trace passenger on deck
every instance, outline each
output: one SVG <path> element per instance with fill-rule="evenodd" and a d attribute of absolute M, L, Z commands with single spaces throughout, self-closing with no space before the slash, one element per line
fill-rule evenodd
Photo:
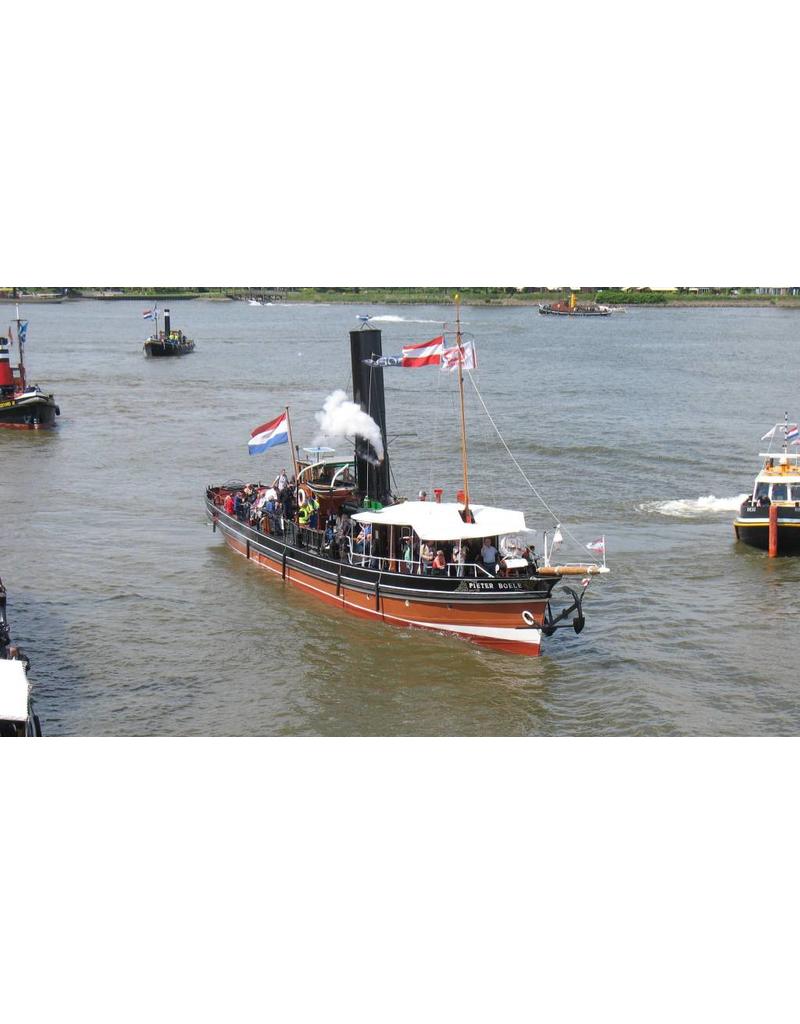
<path fill-rule="evenodd" d="M 438 549 L 432 563 L 432 574 L 441 576 L 445 575 L 446 567 L 446 562 L 443 549 Z"/>
<path fill-rule="evenodd" d="M 413 548 L 413 543 L 410 536 L 406 535 L 401 538 L 401 556 L 402 560 L 400 566 L 400 571 L 409 574 L 413 573 L 413 563 L 414 559 Z"/>
<path fill-rule="evenodd" d="M 485 538 L 480 552 L 482 561 L 485 569 L 493 575 L 496 575 L 497 571 L 498 552 L 496 547 L 493 544 L 491 538 Z"/>
<path fill-rule="evenodd" d="M 312 505 L 307 501 L 302 504 L 299 510 L 297 520 L 299 525 L 303 527 L 309 526 L 311 517 L 313 513 Z"/>
<path fill-rule="evenodd" d="M 464 566 L 467 560 L 467 545 L 462 541 L 457 541 L 453 548 L 452 559 L 456 566 L 456 575 L 463 578 L 464 572 Z"/>
<path fill-rule="evenodd" d="M 434 557 L 434 552 L 432 548 L 427 542 L 423 542 L 420 549 L 420 574 L 430 574 Z"/>
<path fill-rule="evenodd" d="M 372 532 L 370 524 L 364 524 L 356 538 L 353 549 L 355 554 L 363 555 L 369 545 Z"/>
<path fill-rule="evenodd" d="M 283 512 L 284 519 L 293 519 L 297 507 L 293 490 L 290 486 L 287 486 L 281 496 L 281 501 Z"/>
<path fill-rule="evenodd" d="M 230 515 L 234 515 L 234 500 L 233 495 L 229 493 L 226 497 L 223 504 L 223 510 L 226 514 Z"/>
<path fill-rule="evenodd" d="M 285 491 L 289 484 L 289 483 L 285 468 L 284 467 L 278 477 L 275 486 L 279 496 Z"/>

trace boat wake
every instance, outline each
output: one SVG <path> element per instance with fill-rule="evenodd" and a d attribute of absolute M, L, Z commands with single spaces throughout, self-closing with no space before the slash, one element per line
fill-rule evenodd
<path fill-rule="evenodd" d="M 396 315 L 380 315 L 370 317 L 370 320 L 377 322 L 409 323 L 426 324 L 441 324 L 442 320 L 420 319 L 408 318 Z"/>
<path fill-rule="evenodd" d="M 693 518 L 716 513 L 727 513 L 737 511 L 747 495 L 743 493 L 735 496 L 718 498 L 713 495 L 703 496 L 693 499 L 677 499 L 662 501 L 649 501 L 637 505 L 637 509 L 642 512 L 682 518 Z"/>

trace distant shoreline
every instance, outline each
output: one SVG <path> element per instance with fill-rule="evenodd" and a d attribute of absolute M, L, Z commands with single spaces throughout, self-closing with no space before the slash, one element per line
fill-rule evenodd
<path fill-rule="evenodd" d="M 343 290 L 333 293 L 326 290 L 301 289 L 273 295 L 264 301 L 263 305 L 317 304 L 359 306 L 419 306 L 446 305 L 451 301 L 450 294 L 417 296 L 402 295 L 411 289 L 363 289 L 365 295 Z M 181 301 L 232 302 L 248 302 L 247 296 L 212 292 L 193 292 L 167 294 L 142 291 L 135 294 L 86 289 L 83 293 L 59 294 L 47 292 L 25 294 L 15 297 L 0 293 L 0 303 L 7 305 L 70 304 L 88 301 L 169 302 Z M 647 300 L 600 299 L 612 305 L 631 311 L 637 308 L 661 309 L 680 308 L 768 308 L 800 310 L 800 295 L 683 296 L 660 297 L 658 301 Z M 564 299 L 564 292 L 484 296 L 470 294 L 470 288 L 461 291 L 462 303 L 467 308 L 537 308 L 540 303 Z M 593 302 L 594 294 L 578 293 L 578 302 Z M 261 290 L 253 289 L 257 296 Z"/>

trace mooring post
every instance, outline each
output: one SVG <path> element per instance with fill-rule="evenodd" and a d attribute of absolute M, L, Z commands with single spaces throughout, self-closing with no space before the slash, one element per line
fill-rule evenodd
<path fill-rule="evenodd" d="M 775 504 L 771 504 L 769 510 L 768 556 L 772 558 L 777 556 L 778 552 L 778 515 L 779 507 Z"/>

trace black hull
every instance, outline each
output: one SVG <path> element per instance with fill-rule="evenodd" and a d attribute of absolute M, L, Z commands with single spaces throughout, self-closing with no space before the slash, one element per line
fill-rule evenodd
<path fill-rule="evenodd" d="M 45 429 L 54 427 L 60 410 L 52 395 L 41 395 L 33 398 L 11 399 L 0 400 L 0 428 L 25 429 Z"/>
<path fill-rule="evenodd" d="M 734 528 L 737 540 L 749 545 L 767 551 L 769 546 L 769 531 L 768 524 L 762 525 L 744 525 L 737 523 Z M 800 553 L 800 525 L 784 525 L 778 524 L 778 554 L 796 555 Z"/>
<path fill-rule="evenodd" d="M 769 550 L 769 509 L 753 507 L 749 502 L 745 502 L 734 522 L 734 530 L 738 541 L 763 550 Z M 778 554 L 800 554 L 800 508 L 789 504 L 778 506 Z"/>
<path fill-rule="evenodd" d="M 193 352 L 195 347 L 194 342 L 179 343 L 157 342 L 149 341 L 144 344 L 145 354 L 150 357 L 157 357 L 180 356 Z"/>

